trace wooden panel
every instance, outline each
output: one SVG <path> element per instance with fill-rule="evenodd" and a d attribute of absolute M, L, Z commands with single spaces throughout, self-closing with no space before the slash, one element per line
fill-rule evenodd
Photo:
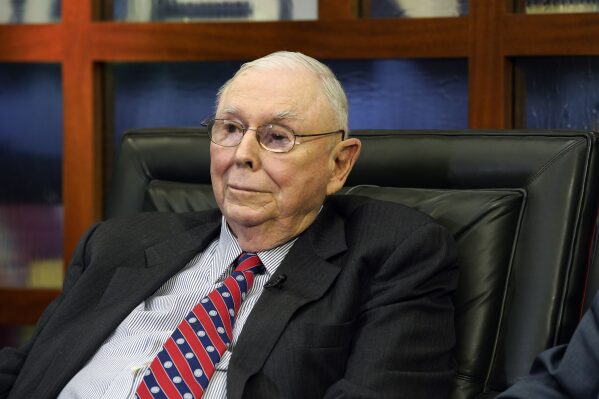
<path fill-rule="evenodd" d="M 90 57 L 89 32 L 93 12 L 98 2 L 74 0 L 63 0 L 63 19 L 66 23 L 63 42 L 70 44 L 64 49 L 63 71 L 64 147 L 63 172 L 63 200 L 65 212 L 64 231 L 64 247 L 65 261 L 69 259 L 81 234 L 93 223 L 101 219 L 102 199 L 102 188 L 101 103 L 99 85 L 100 67 L 94 64 Z"/>
<path fill-rule="evenodd" d="M 360 0 L 318 0 L 318 19 L 321 20 L 348 19 L 352 19 L 358 17 Z"/>
<path fill-rule="evenodd" d="M 101 10 L 101 4 L 102 0 L 61 0 L 61 20 L 68 25 L 75 24 L 84 24 L 90 22 L 93 16 Z"/>
<path fill-rule="evenodd" d="M 572 55 L 599 55 L 599 13 L 592 14 L 532 15 L 515 14 L 507 16 L 503 21 L 504 53 L 509 56 Z"/>
<path fill-rule="evenodd" d="M 471 22 L 470 31 L 469 84 L 469 128 L 508 128 L 512 126 L 511 105 L 511 64 L 503 55 L 501 22 L 507 11 L 507 5 L 505 0 L 470 0 L 470 7 Z"/>
<path fill-rule="evenodd" d="M 467 17 L 452 18 L 389 20 L 356 20 L 323 22 L 315 21 L 269 22 L 252 24 L 244 23 L 195 23 L 183 24 L 161 23 L 136 24 L 130 23 L 95 23 L 92 27 L 90 43 L 91 56 L 96 60 L 123 61 L 223 60 L 252 59 L 281 49 L 301 51 L 317 58 L 328 59 L 363 59 L 409 57 L 466 57 L 468 49 L 467 41 L 468 27 Z"/>
<path fill-rule="evenodd" d="M 93 223 L 101 219 L 102 199 L 102 164 L 101 131 L 99 125 L 102 120 L 94 115 L 102 111 L 98 99 L 98 69 L 90 62 L 84 63 L 77 60 L 67 60 L 63 65 L 64 129 L 63 190 L 63 200 L 65 212 L 64 239 L 64 248 L 65 260 L 69 259 L 81 234 Z"/>
<path fill-rule="evenodd" d="M 4 304 L 0 308 L 0 324 L 10 325 L 31 324 L 35 324 L 41 314 L 48 304 L 60 294 L 60 290 L 40 289 L 10 288 L 0 288 L 0 303 Z"/>
<path fill-rule="evenodd" d="M 39 25 L 0 25 L 0 61 L 31 62 L 31 61 L 60 62 L 62 55 L 62 27 L 57 24 L 41 24 Z"/>

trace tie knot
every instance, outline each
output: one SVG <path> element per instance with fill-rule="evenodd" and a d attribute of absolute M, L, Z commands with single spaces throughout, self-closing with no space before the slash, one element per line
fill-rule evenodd
<path fill-rule="evenodd" d="M 265 272 L 265 268 L 261 261 L 256 253 L 246 252 L 242 252 L 238 258 L 236 262 L 235 272 L 242 272 L 249 271 L 255 274 L 262 274 Z"/>

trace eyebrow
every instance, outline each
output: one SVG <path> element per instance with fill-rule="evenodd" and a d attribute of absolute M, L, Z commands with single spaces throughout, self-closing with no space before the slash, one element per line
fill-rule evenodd
<path fill-rule="evenodd" d="M 298 114 L 291 110 L 286 110 L 275 114 L 274 119 L 278 120 L 287 119 L 301 119 Z"/>
<path fill-rule="evenodd" d="M 218 113 L 227 114 L 236 115 L 236 117 L 239 113 L 239 110 L 235 107 L 228 107 L 223 109 Z"/>

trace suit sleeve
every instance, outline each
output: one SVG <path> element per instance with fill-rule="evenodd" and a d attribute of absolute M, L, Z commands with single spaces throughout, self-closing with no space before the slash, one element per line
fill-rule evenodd
<path fill-rule="evenodd" d="M 498 397 L 504 399 L 541 399 L 596 398 L 599 392 L 599 293 L 594 299 L 591 309 L 586 313 L 575 331 L 569 344 L 552 348 L 540 354 L 534 362 L 529 375 Z"/>
<path fill-rule="evenodd" d="M 26 360 L 30 349 L 34 344 L 37 337 L 55 311 L 60 305 L 63 299 L 68 293 L 71 287 L 75 285 L 84 268 L 85 262 L 85 248 L 97 225 L 95 225 L 88 230 L 81 238 L 70 262 L 63 284 L 63 291 L 46 309 L 38 321 L 34 335 L 26 344 L 19 348 L 12 348 L 8 347 L 4 348 L 0 351 L 0 398 L 6 398 L 19 374 L 22 367 Z"/>
<path fill-rule="evenodd" d="M 456 251 L 453 239 L 445 229 L 433 223 L 428 223 L 417 228 L 388 256 L 371 282 L 366 302 L 359 315 L 359 328 L 354 338 L 344 377 L 328 389 L 325 398 L 447 398 L 455 372 L 453 353 L 455 342 L 453 306 L 451 296 L 457 283 Z"/>

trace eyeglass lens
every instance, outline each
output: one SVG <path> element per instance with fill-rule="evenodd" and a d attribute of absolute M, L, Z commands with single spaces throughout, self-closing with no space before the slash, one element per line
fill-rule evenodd
<path fill-rule="evenodd" d="M 274 152 L 286 152 L 292 149 L 295 141 L 295 137 L 292 131 L 282 126 L 273 124 L 267 124 L 257 128 L 256 132 L 257 138 L 261 145 L 267 149 Z M 216 120 L 209 126 L 212 139 L 216 144 L 224 146 L 237 146 L 242 140 L 246 129 L 240 124 L 232 121 L 224 120 Z"/>

